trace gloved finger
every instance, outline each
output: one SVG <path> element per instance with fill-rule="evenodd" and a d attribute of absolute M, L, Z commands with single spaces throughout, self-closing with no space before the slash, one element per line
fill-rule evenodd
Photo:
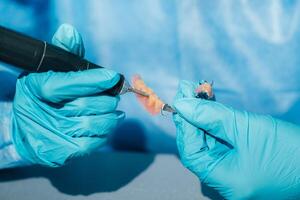
<path fill-rule="evenodd" d="M 206 136 L 203 131 L 194 126 L 187 122 L 177 114 L 173 116 L 176 126 L 176 141 L 181 161 L 185 167 L 186 167 L 198 176 L 199 176 L 201 180 L 205 179 L 213 164 L 218 157 L 212 157 L 209 152 L 209 148 L 206 142 Z"/>
<path fill-rule="evenodd" d="M 223 140 L 234 146 L 235 146 L 236 137 L 235 124 L 235 114 L 233 110 L 221 104 L 216 102 L 199 99 L 193 98 L 185 98 L 174 101 L 174 107 L 180 116 L 181 116 L 190 123 L 195 126 L 204 130 L 205 130 L 214 136 Z"/>
<path fill-rule="evenodd" d="M 184 80 L 180 81 L 174 100 L 175 101 L 182 98 L 190 97 L 194 97 L 195 95 L 195 90 L 197 86 L 197 84 L 195 84 L 195 83 Z"/>
<path fill-rule="evenodd" d="M 63 144 L 58 145 L 53 149 L 48 149 L 44 152 L 43 153 L 47 155 L 48 158 L 52 158 L 51 160 L 49 159 L 45 159 L 44 162 L 49 166 L 58 167 L 56 166 L 61 166 L 65 164 L 70 160 L 73 158 L 86 155 L 96 150 L 105 144 L 107 140 L 107 138 L 94 137 L 66 137 L 64 138 L 60 138 L 63 142 Z M 43 149 L 45 145 L 43 145 L 42 148 Z M 67 140 L 67 142 L 65 141 L 64 140 Z"/>
<path fill-rule="evenodd" d="M 181 80 L 178 86 L 177 92 L 175 96 L 174 100 L 175 102 L 178 98 L 179 99 L 186 97 L 191 97 L 193 94 L 193 83 L 185 80 Z M 181 142 L 180 142 L 184 133 L 184 129 L 182 129 L 182 126 L 184 119 L 179 116 L 178 114 L 174 114 L 173 116 L 173 120 L 175 124 L 177 133 L 176 135 L 177 139 L 177 146 L 180 154 L 182 151 L 183 143 Z"/>
<path fill-rule="evenodd" d="M 207 146 L 205 137 L 204 136 L 203 131 L 185 121 L 184 119 L 177 114 L 173 115 L 173 119 L 175 122 L 177 134 L 176 136 L 176 140 L 180 155 L 187 158 L 191 155 L 194 155 L 195 153 L 199 153 L 199 150 L 207 150 Z"/>
<path fill-rule="evenodd" d="M 83 71 L 73 72 L 53 72 L 51 71 L 43 73 L 32 73 L 25 77 L 21 79 L 24 83 L 31 93 L 38 97 L 39 99 L 50 102 L 57 103 L 64 101 L 72 100 L 76 98 L 81 97 L 96 95 L 106 90 L 111 88 L 118 82 L 120 78 L 119 74 L 111 70 L 101 68 L 99 69 L 92 69 Z"/>
<path fill-rule="evenodd" d="M 109 96 L 108 96 L 103 95 L 99 96 L 81 97 L 67 103 L 65 103 L 63 107 L 57 110 L 60 114 L 67 117 L 71 117 L 89 115 L 98 115 L 107 113 L 115 111 L 117 107 L 118 103 L 120 99 L 118 95 L 117 97 Z"/>
<path fill-rule="evenodd" d="M 73 149 L 73 153 L 70 154 L 67 159 L 69 160 L 75 157 L 82 156 L 86 155 L 98 149 L 102 146 L 107 142 L 107 138 L 106 137 L 100 138 L 102 137 L 75 137 L 73 138 L 72 139 Z"/>
<path fill-rule="evenodd" d="M 176 141 L 181 160 L 184 166 L 186 167 L 196 174 L 202 179 L 205 178 L 208 171 L 208 166 L 214 161 L 209 156 L 208 152 L 209 148 L 206 140 L 206 136 L 203 131 L 192 125 L 187 122 L 181 117 L 177 114 L 173 115 L 173 120 L 176 126 Z M 189 97 L 194 97 L 194 92 L 197 86 L 195 83 L 184 80 L 180 81 L 174 101 L 184 98 Z"/>
<path fill-rule="evenodd" d="M 179 149 L 184 146 L 182 140 L 183 140 L 183 136 L 186 135 L 187 138 L 192 138 L 194 137 L 189 137 L 190 134 L 189 133 L 185 134 L 185 129 L 182 127 L 183 125 L 188 128 L 187 130 L 193 130 L 189 132 L 196 134 L 199 133 L 198 128 L 187 125 L 185 120 L 177 114 L 173 115 L 173 120 L 177 129 L 177 142 L 179 150 L 179 152 L 183 152 Z M 174 100 L 176 101 L 176 100 L 188 97 L 194 97 L 194 93 L 196 86 L 197 85 L 192 82 L 184 80 L 180 81 Z M 198 146 L 198 148 L 202 148 L 202 146 L 206 146 L 206 142 L 198 136 L 197 141 L 202 145 Z"/>
<path fill-rule="evenodd" d="M 68 51 L 78 55 L 81 57 L 84 57 L 85 51 L 85 50 L 82 38 L 78 31 L 72 26 L 68 24 L 62 24 L 57 30 L 54 35 L 52 39 L 52 44 L 53 44 Z"/>
<path fill-rule="evenodd" d="M 99 137 L 103 138 L 107 136 L 118 124 L 121 121 L 125 118 L 125 113 L 120 111 L 115 111 L 115 112 L 99 115 L 84 116 L 76 117 L 65 118 L 58 123 L 59 125 L 59 129 L 67 135 L 74 137 Z"/>
<path fill-rule="evenodd" d="M 191 98 L 195 97 L 195 91 L 198 86 L 198 84 L 196 83 L 184 80 L 181 80 L 178 87 L 177 93 L 174 100 L 176 101 L 177 100 L 184 98 Z M 205 134 L 204 136 L 205 138 L 205 142 L 208 147 L 211 148 L 215 147 L 216 143 L 215 138 L 211 137 L 210 136 Z M 179 117 L 177 117 L 181 119 L 183 118 Z M 204 131 L 199 131 L 202 132 Z M 176 125 L 176 122 L 175 123 Z"/>

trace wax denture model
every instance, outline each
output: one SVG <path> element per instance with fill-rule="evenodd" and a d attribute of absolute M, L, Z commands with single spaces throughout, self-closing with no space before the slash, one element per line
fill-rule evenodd
<path fill-rule="evenodd" d="M 144 107 L 147 111 L 153 115 L 160 113 L 165 103 L 153 92 L 153 90 L 148 87 L 144 82 L 139 75 L 135 75 L 132 79 L 132 84 L 134 88 L 142 91 L 148 94 L 150 96 L 146 97 L 141 95 L 136 94 L 136 96 L 138 100 Z"/>
<path fill-rule="evenodd" d="M 139 75 L 135 75 L 132 79 L 132 84 L 135 89 L 145 92 L 149 96 L 145 96 L 137 94 L 136 95 L 137 99 L 150 114 L 155 115 L 161 113 L 164 111 L 175 113 L 176 111 L 169 105 L 165 103 L 156 95 L 152 89 L 148 87 Z M 215 97 L 212 88 L 213 83 L 209 83 L 206 81 L 201 81 L 195 91 L 195 97 L 210 100 L 215 100 Z"/>
<path fill-rule="evenodd" d="M 195 91 L 195 97 L 198 98 L 210 100 L 215 100 L 215 94 L 214 96 L 212 85 L 213 87 L 213 82 L 209 83 L 206 81 L 201 81 L 198 86 Z"/>

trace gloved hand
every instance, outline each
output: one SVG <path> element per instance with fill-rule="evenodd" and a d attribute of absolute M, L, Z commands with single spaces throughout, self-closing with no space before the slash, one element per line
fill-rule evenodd
<path fill-rule="evenodd" d="M 227 199 L 300 199 L 300 127 L 268 116 L 239 111 L 216 102 L 199 99 L 194 98 L 194 91 L 197 85 L 183 80 L 180 85 L 174 103 L 174 107 L 178 113 L 174 115 L 174 120 L 177 130 L 177 144 L 182 163 L 190 170 L 199 177 L 201 181 L 217 190 Z"/>
<path fill-rule="evenodd" d="M 119 101 L 119 97 L 115 97 L 98 94 L 114 86 L 118 81 L 120 77 L 116 72 L 106 69 L 94 69 L 79 72 L 57 73 L 51 71 L 44 73 L 33 73 L 18 79 L 16 86 L 16 93 L 14 98 L 12 119 L 13 123 L 11 133 L 12 138 L 17 150 L 21 157 L 31 162 L 54 167 L 62 165 L 69 159 L 86 154 L 96 149 L 105 143 L 107 136 L 117 124 L 121 120 L 124 118 L 124 113 L 115 110 Z M 81 56 L 84 56 L 84 49 L 81 37 L 77 31 L 70 25 L 63 25 L 57 31 L 52 40 L 54 44 Z"/>

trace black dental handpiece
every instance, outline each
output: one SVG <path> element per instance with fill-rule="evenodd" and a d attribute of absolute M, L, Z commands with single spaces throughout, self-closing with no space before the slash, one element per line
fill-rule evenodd
<path fill-rule="evenodd" d="M 80 57 L 61 48 L 43 41 L 36 39 L 1 26 L 0 27 L 0 60 L 7 63 L 15 66 L 29 72 L 44 72 L 52 70 L 52 71 L 61 72 L 77 71 L 82 70 L 97 68 L 104 68 Z M 126 81 L 124 76 L 120 73 L 120 79 L 118 83 L 112 88 L 104 92 L 114 96 L 123 93 L 127 92 L 129 86 Z"/>

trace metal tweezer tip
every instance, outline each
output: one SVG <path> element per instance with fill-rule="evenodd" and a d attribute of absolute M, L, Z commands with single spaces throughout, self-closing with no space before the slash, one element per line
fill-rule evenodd
<path fill-rule="evenodd" d="M 164 104 L 162 108 L 162 111 L 165 111 L 170 112 L 175 114 L 176 112 L 177 111 L 170 106 L 171 105 L 165 104 Z"/>

